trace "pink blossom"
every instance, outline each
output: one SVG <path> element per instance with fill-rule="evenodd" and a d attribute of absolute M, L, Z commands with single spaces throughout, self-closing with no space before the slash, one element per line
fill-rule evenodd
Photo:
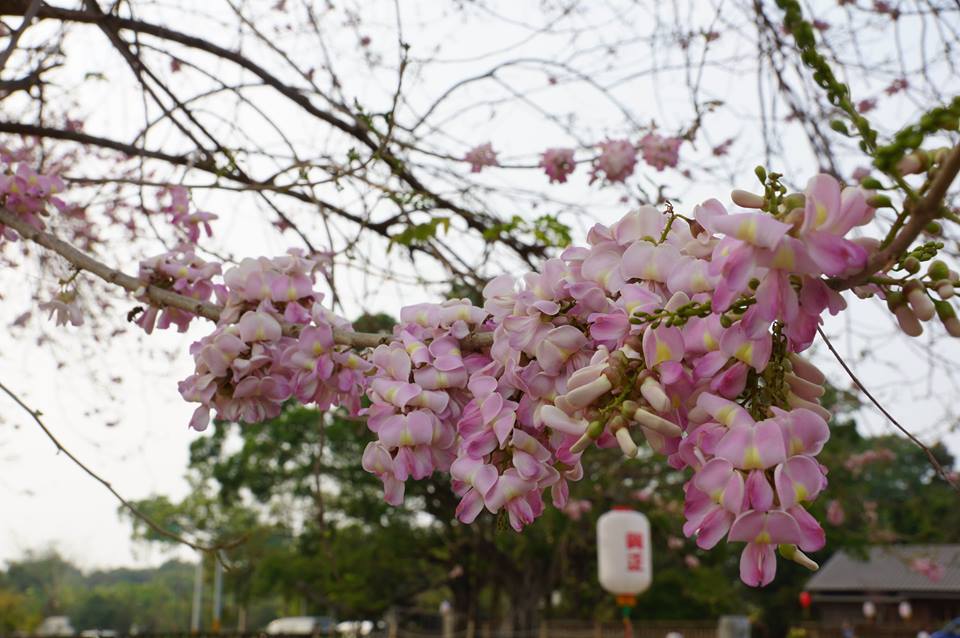
<path fill-rule="evenodd" d="M 480 173 L 484 167 L 490 167 L 498 165 L 496 154 L 490 142 L 477 146 L 469 150 L 463 159 L 470 164 L 472 173 Z"/>
<path fill-rule="evenodd" d="M 661 171 L 668 167 L 675 167 L 679 159 L 679 148 L 683 142 L 683 138 L 677 137 L 663 137 L 654 133 L 650 133 L 641 138 L 639 145 L 645 163 Z"/>
<path fill-rule="evenodd" d="M 636 162 L 637 151 L 633 144 L 625 140 L 609 140 L 600 144 L 601 154 L 595 159 L 591 176 L 591 182 L 595 181 L 602 173 L 606 182 L 611 183 L 622 182 L 633 173 Z"/>
<path fill-rule="evenodd" d="M 567 181 L 567 176 L 575 170 L 576 166 L 574 159 L 574 149 L 556 148 L 550 148 L 544 152 L 541 160 L 540 165 L 545 171 L 549 178 L 551 183 L 555 182 L 564 183 Z"/>

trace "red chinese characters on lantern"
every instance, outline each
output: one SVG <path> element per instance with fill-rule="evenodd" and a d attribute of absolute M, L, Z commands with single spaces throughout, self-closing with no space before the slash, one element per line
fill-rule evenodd
<path fill-rule="evenodd" d="M 644 546 L 644 539 L 643 534 L 639 533 L 628 532 L 626 535 L 627 561 L 627 570 L 630 572 L 643 572 L 643 555 L 642 551 Z"/>

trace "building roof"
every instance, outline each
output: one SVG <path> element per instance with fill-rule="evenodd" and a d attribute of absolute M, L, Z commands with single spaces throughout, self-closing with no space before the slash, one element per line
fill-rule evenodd
<path fill-rule="evenodd" d="M 812 592 L 887 591 L 906 591 L 952 593 L 960 593 L 960 544 L 947 545 L 890 545 L 868 547 L 866 561 L 841 550 L 835 553 L 807 583 L 806 589 Z M 930 572 L 924 573 L 924 567 L 930 568 Z"/>

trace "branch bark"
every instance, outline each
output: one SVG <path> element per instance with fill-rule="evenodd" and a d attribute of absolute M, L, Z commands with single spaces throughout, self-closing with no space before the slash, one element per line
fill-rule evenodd
<path fill-rule="evenodd" d="M 925 195 L 915 204 L 911 206 L 911 202 L 906 202 L 905 207 L 909 207 L 910 217 L 908 221 L 887 247 L 875 253 L 861 271 L 848 277 L 831 279 L 829 283 L 834 290 L 841 291 L 867 283 L 872 276 L 889 268 L 910 246 L 923 231 L 928 224 L 939 217 L 948 190 L 960 171 L 960 144 L 953 148 L 939 167 Z"/>
<path fill-rule="evenodd" d="M 172 307 L 187 311 L 215 322 L 220 318 L 222 307 L 214 303 L 200 301 L 154 285 L 144 287 L 140 280 L 108 265 L 85 253 L 50 233 L 33 228 L 8 209 L 0 207 L 0 224 L 16 230 L 22 238 L 33 242 L 59 255 L 75 267 L 93 274 L 109 284 L 116 285 L 132 293 L 143 289 L 153 305 L 160 307 Z M 389 333 L 367 333 L 334 329 L 334 339 L 336 343 L 358 349 L 374 347 L 391 342 L 395 336 Z M 492 345 L 493 333 L 476 333 L 461 339 L 461 346 L 467 350 L 476 350 Z M 285 326 L 285 330 L 292 332 L 292 326 Z"/>

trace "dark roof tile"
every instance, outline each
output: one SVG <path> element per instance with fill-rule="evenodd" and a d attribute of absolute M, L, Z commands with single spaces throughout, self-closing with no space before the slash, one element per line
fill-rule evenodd
<path fill-rule="evenodd" d="M 869 591 L 919 591 L 945 593 L 960 592 L 960 544 L 954 545 L 899 545 L 875 546 L 868 548 L 868 559 L 864 561 L 841 550 L 834 554 L 808 582 L 805 588 L 812 592 Z M 927 558 L 943 567 L 943 577 L 936 581 L 910 567 L 913 560 Z"/>

